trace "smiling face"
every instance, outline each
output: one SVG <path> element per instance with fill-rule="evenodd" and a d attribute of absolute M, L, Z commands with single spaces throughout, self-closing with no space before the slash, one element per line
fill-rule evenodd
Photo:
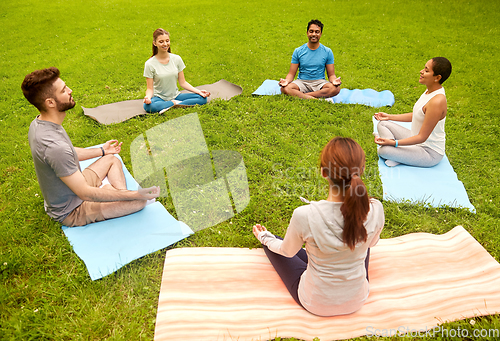
<path fill-rule="evenodd" d="M 322 30 L 321 29 L 318 25 L 314 24 L 311 24 L 308 29 L 307 33 L 308 39 L 310 43 L 314 44 L 318 43 L 320 39 L 322 34 Z"/>
<path fill-rule="evenodd" d="M 169 52 L 170 46 L 170 39 L 169 35 L 165 34 L 161 34 L 163 35 L 158 36 L 153 43 L 158 49 L 166 52 Z"/>
<path fill-rule="evenodd" d="M 424 85 L 429 86 L 435 83 L 438 83 L 442 76 L 438 75 L 434 75 L 433 67 L 433 63 L 432 59 L 426 63 L 424 67 L 420 72 L 420 74 L 419 83 Z"/>

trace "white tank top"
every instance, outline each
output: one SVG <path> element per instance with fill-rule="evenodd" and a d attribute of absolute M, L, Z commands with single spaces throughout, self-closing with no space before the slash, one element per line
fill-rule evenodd
<path fill-rule="evenodd" d="M 413 108 L 413 113 L 411 125 L 411 132 L 412 136 L 416 135 L 419 133 L 424 121 L 425 115 L 422 109 L 433 97 L 439 94 L 445 95 L 445 91 L 443 87 L 428 94 L 424 92 L 419 99 L 415 104 Z M 438 122 L 429 136 L 426 141 L 418 145 L 424 146 L 430 148 L 435 151 L 441 155 L 445 155 L 445 131 L 444 129 L 446 117 L 445 117 Z"/>

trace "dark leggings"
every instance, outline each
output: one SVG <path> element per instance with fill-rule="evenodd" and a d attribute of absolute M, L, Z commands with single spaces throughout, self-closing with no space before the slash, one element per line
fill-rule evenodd
<path fill-rule="evenodd" d="M 302 273 L 307 269 L 308 257 L 305 249 L 301 248 L 296 255 L 290 258 L 280 255 L 269 250 L 267 246 L 263 245 L 263 248 L 268 258 L 294 300 L 302 307 L 298 295 L 298 287 Z M 365 260 L 366 275 L 368 281 L 368 269 L 370 253 L 370 248 L 368 248 Z M 277 236 L 275 237 L 282 240 L 282 238 Z"/>

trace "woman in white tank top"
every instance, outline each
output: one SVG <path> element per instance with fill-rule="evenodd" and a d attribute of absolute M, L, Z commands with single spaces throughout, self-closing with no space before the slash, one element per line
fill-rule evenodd
<path fill-rule="evenodd" d="M 439 163 L 445 154 L 445 133 L 444 129 L 447 110 L 447 103 L 444 89 L 441 84 L 450 76 L 452 68 L 449 60 L 443 57 L 435 57 L 427 62 L 420 72 L 419 83 L 426 86 L 426 90 L 415 104 L 411 113 L 393 115 L 378 111 L 374 116 L 379 122 L 377 128 L 379 136 L 375 136 L 375 142 L 380 146 L 378 153 L 385 161 L 388 166 L 395 166 L 401 163 L 413 166 L 424 167 L 432 167 Z M 391 121 L 411 122 L 411 129 L 407 129 Z"/>

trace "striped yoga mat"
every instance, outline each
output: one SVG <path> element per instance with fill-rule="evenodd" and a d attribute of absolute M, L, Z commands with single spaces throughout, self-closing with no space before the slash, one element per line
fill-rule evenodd
<path fill-rule="evenodd" d="M 305 340 L 313 340 L 316 336 L 322 341 L 352 338 L 364 335 L 393 335 L 404 332 L 413 335 L 428 329 L 428 336 L 440 336 L 437 326 L 446 321 L 451 321 L 500 312 L 500 265 L 463 227 L 457 226 L 446 234 L 436 235 L 425 233 L 416 233 L 389 239 L 382 239 L 371 251 L 369 274 L 370 280 L 370 295 L 364 306 L 354 314 L 331 317 L 320 317 L 310 314 L 295 303 L 261 249 L 227 248 L 181 248 L 167 251 L 160 293 L 154 340 L 210 341 L 219 340 L 268 340 L 278 337 L 293 337 Z"/>

